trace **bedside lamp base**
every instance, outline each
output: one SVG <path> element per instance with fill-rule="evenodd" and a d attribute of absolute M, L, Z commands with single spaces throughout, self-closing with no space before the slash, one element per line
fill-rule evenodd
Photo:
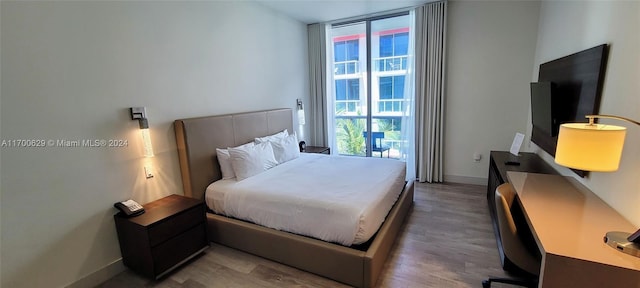
<path fill-rule="evenodd" d="M 607 232 L 604 237 L 604 241 L 606 244 L 619 251 L 636 257 L 640 257 L 640 244 L 628 241 L 627 238 L 632 234 L 625 232 L 614 231 L 612 232 Z"/>

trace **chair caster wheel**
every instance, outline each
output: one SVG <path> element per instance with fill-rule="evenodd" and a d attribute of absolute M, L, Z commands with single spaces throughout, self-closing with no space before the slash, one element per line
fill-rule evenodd
<path fill-rule="evenodd" d="M 491 286 L 491 282 L 490 282 L 487 280 L 483 280 L 482 283 L 482 287 L 485 288 L 490 288 Z"/>

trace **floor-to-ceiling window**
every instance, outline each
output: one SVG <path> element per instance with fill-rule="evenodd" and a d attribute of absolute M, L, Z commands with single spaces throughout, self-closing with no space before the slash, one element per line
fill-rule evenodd
<path fill-rule="evenodd" d="M 347 155 L 386 157 L 401 159 L 406 158 L 406 134 L 402 131 L 402 122 L 408 112 L 413 95 L 410 95 L 410 82 L 406 81 L 410 51 L 409 14 L 365 20 L 360 22 L 335 25 L 332 27 L 328 50 L 331 49 L 333 73 L 333 91 L 328 102 L 333 109 L 329 112 L 334 124 L 331 131 L 338 154 Z"/>

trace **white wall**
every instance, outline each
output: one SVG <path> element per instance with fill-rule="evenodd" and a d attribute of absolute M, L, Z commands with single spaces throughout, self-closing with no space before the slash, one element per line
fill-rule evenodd
<path fill-rule="evenodd" d="M 486 185 L 489 154 L 491 150 L 508 150 L 516 132 L 526 133 L 529 104 L 529 85 L 535 50 L 538 22 L 539 2 L 529 1 L 450 1 L 449 6 L 448 22 L 447 79 L 445 106 L 445 181 L 474 183 Z M 480 162 L 473 162 L 473 153 L 480 153 L 484 156 Z"/>
<path fill-rule="evenodd" d="M 533 80 L 537 80 L 539 64 L 605 43 L 610 44 L 610 48 L 599 114 L 610 114 L 628 117 L 640 122 L 640 34 L 637 30 L 640 26 L 640 2 L 630 1 L 544 1 L 541 7 L 539 31 L 534 66 Z M 640 227 L 640 210 L 637 206 L 640 202 L 640 127 L 624 122 L 612 120 L 602 120 L 600 122 L 628 127 L 627 136 L 619 171 L 608 173 L 591 172 L 589 178 L 580 180 L 601 198 L 635 225 Z M 558 170 L 563 174 L 575 176 L 570 170 L 555 164 L 550 156 L 533 144 L 533 148 Z"/>
<path fill-rule="evenodd" d="M 86 277 L 97 271 L 118 272 L 120 254 L 113 218 L 113 203 L 130 198 L 145 203 L 170 194 L 182 194 L 182 190 L 172 121 L 181 118 L 284 107 L 295 108 L 295 98 L 302 98 L 308 103 L 308 82 L 306 25 L 254 4 L 243 2 L 117 2 L 1 2 L 1 140 L 22 139 L 80 140 L 85 139 L 122 139 L 128 141 L 128 147 L 114 148 L 49 147 L 39 148 L 2 147 L 1 204 L 1 287 L 57 287 L 75 283 L 92 284 Z M 149 160 L 143 159 L 138 123 L 129 119 L 128 107 L 147 106 L 155 157 Z M 155 177 L 148 180 L 143 176 L 143 165 L 146 160 L 155 167 Z"/>

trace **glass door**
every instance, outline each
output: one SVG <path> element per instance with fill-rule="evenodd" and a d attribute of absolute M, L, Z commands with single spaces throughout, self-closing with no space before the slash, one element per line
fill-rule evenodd
<path fill-rule="evenodd" d="M 360 22 L 334 27 L 332 31 L 333 65 L 333 82 L 334 88 L 333 106 L 334 134 L 337 154 L 362 156 L 366 156 L 366 147 L 363 133 L 367 128 L 368 103 L 366 79 L 367 71 L 367 49 L 366 22 Z"/>
<path fill-rule="evenodd" d="M 407 140 L 402 130 L 402 123 L 410 104 L 409 81 L 406 81 L 408 68 L 409 44 L 409 29 L 410 19 L 409 15 L 398 16 L 371 21 L 371 74 L 371 129 L 367 139 L 371 146 L 371 156 L 404 159 L 404 153 Z"/>
<path fill-rule="evenodd" d="M 386 157 L 400 159 L 405 159 L 404 147 L 407 141 L 402 130 L 402 122 L 412 98 L 407 87 L 410 81 L 405 81 L 408 69 L 409 50 L 409 28 L 410 18 L 408 14 L 398 16 L 373 19 L 360 22 L 333 26 L 330 33 L 331 56 L 333 71 L 333 90 L 328 102 L 333 109 L 329 113 L 334 125 L 330 125 L 336 152 L 343 155 Z"/>

